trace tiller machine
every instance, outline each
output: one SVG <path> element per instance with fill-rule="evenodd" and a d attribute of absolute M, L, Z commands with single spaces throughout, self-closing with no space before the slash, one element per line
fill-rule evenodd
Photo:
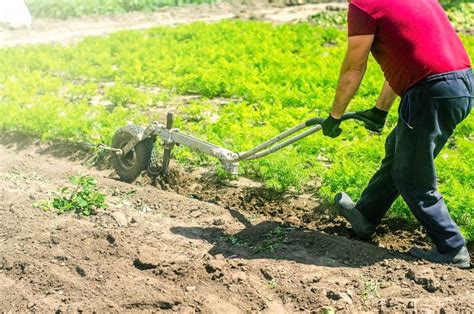
<path fill-rule="evenodd" d="M 218 159 L 226 171 L 234 175 L 238 174 L 239 162 L 261 158 L 279 150 L 320 130 L 325 119 L 319 118 L 314 118 L 291 128 L 255 147 L 245 152 L 235 152 L 183 133 L 178 129 L 173 127 L 173 114 L 168 112 L 166 126 L 155 121 L 144 129 L 136 125 L 130 124 L 119 129 L 114 135 L 111 148 L 106 148 L 112 151 L 112 164 L 120 179 L 126 182 L 133 182 L 144 170 L 148 171 L 151 177 L 166 176 L 168 171 L 172 150 L 175 145 L 182 145 L 191 148 Z M 164 149 L 161 168 L 158 164 L 157 156 L 154 150 L 154 145 L 158 137 L 161 141 Z M 363 122 L 367 125 L 374 125 L 370 120 L 355 113 L 347 113 L 342 116 L 342 120 L 356 119 Z"/>

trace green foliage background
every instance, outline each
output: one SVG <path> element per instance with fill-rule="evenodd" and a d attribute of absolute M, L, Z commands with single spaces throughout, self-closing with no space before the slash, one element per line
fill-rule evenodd
<path fill-rule="evenodd" d="M 469 32 L 472 34 L 474 31 L 474 2 L 471 0 L 448 0 L 446 1 L 440 1 L 444 7 L 451 22 L 455 29 L 462 32 Z M 345 28 L 347 24 L 347 11 L 323 11 L 315 14 L 309 19 L 317 25 L 327 27 L 334 27 Z"/>
<path fill-rule="evenodd" d="M 226 105 L 217 106 L 204 98 L 179 108 L 178 125 L 181 129 L 236 151 L 246 150 L 290 127 L 314 116 L 325 117 L 330 108 L 346 43 L 345 33 L 335 29 L 324 29 L 307 23 L 275 26 L 260 22 L 226 21 L 213 24 L 198 23 L 171 28 L 160 28 L 144 31 L 125 31 L 103 38 L 88 38 L 73 46 L 49 45 L 0 49 L 0 127 L 5 131 L 16 131 L 40 136 L 44 139 L 102 142 L 109 143 L 114 132 L 129 120 L 141 125 L 155 119 L 163 121 L 164 115 L 153 109 L 157 103 L 166 103 L 175 94 L 197 94 L 208 98 L 221 97 L 240 99 Z M 263 180 L 272 188 L 284 190 L 292 187 L 312 192 L 330 201 L 334 193 L 343 190 L 357 197 L 381 161 L 385 138 L 397 119 L 395 107 L 388 118 L 387 127 L 381 136 L 369 134 L 358 122 L 343 123 L 344 134 L 335 140 L 316 134 L 266 158 L 241 164 L 241 174 Z M 474 165 L 473 138 L 474 119 L 471 114 L 457 129 L 451 141 L 437 159 L 440 187 L 456 220 L 468 238 L 474 239 Z M 368 108 L 374 104 L 384 78 L 375 62 L 371 59 L 369 68 L 359 92 L 350 107 L 351 111 Z M 212 164 L 216 161 L 182 148 L 175 152 L 181 161 L 192 164 Z M 399 201 L 390 212 L 397 216 L 412 217 L 406 207 Z M 462 36 L 470 55 L 474 57 L 474 36 Z M 93 99 L 99 94 L 111 101 L 111 106 L 96 104 Z M 157 93 L 152 89 L 157 86 L 164 89 Z"/>
<path fill-rule="evenodd" d="M 165 6 L 175 6 L 194 3 L 211 3 L 216 2 L 213 0 L 25 0 L 26 3 L 33 17 L 47 17 L 65 19 L 71 17 L 78 17 L 87 15 L 102 14 L 110 14 L 123 13 L 133 11 L 153 11 Z"/>

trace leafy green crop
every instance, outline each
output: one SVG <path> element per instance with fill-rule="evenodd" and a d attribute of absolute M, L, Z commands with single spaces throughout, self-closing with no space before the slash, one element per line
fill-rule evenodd
<path fill-rule="evenodd" d="M 456 29 L 462 31 L 467 31 L 474 32 L 474 3 L 471 1 L 465 3 L 461 3 L 456 6 L 454 6 L 447 11 L 450 19 Z"/>
<path fill-rule="evenodd" d="M 319 26 L 326 27 L 343 27 L 347 26 L 347 10 L 343 10 L 339 11 L 324 11 L 318 12 L 315 14 L 311 16 L 310 20 L 314 23 Z"/>
<path fill-rule="evenodd" d="M 446 11 L 451 22 L 456 30 L 464 32 L 474 32 L 474 3 L 470 0 L 464 1 L 452 0 L 450 1 L 443 1 L 442 3 Z M 329 27 L 334 27 L 345 28 L 347 25 L 347 11 L 323 11 L 315 14 L 311 17 L 311 21 L 318 26 Z"/>
<path fill-rule="evenodd" d="M 175 6 L 194 3 L 213 3 L 215 0 L 25 0 L 26 4 L 34 17 L 48 17 L 64 19 L 71 17 L 78 17 L 87 15 L 102 14 L 110 14 L 123 13 L 133 11 L 153 11 L 165 6 Z"/>
<path fill-rule="evenodd" d="M 441 0 L 439 1 L 443 6 L 443 7 L 448 9 L 452 8 L 455 8 L 461 5 L 468 3 L 472 3 L 472 0 Z"/>
<path fill-rule="evenodd" d="M 95 179 L 89 176 L 70 176 L 70 181 L 75 187 L 71 190 L 67 187 L 63 187 L 58 190 L 58 196 L 53 199 L 50 204 L 51 207 L 57 210 L 58 214 L 62 214 L 73 211 L 84 216 L 89 216 L 95 213 L 97 209 L 105 208 L 105 195 L 99 192 L 96 187 L 96 183 Z"/>
<path fill-rule="evenodd" d="M 144 31 L 125 31 L 102 38 L 88 38 L 73 46 L 48 45 L 0 49 L 0 129 L 28 133 L 47 139 L 109 143 L 115 131 L 129 121 L 143 125 L 153 120 L 164 121 L 167 106 L 178 110 L 176 125 L 182 130 L 235 151 L 245 151 L 290 127 L 316 116 L 326 117 L 334 96 L 340 64 L 344 56 L 346 45 L 345 32 L 334 29 L 326 29 L 306 23 L 276 26 L 263 22 L 226 21 L 212 24 L 197 23 L 170 28 L 162 27 Z M 384 139 L 397 122 L 397 116 L 395 108 L 389 115 L 386 128 L 381 136 L 370 134 L 357 122 L 350 121 L 342 123 L 343 133 L 337 140 L 316 134 L 268 157 L 254 161 L 241 163 L 241 174 L 265 181 L 268 187 L 280 190 L 294 188 L 312 192 L 326 200 L 331 200 L 335 192 L 344 190 L 356 197 L 362 190 L 378 166 L 383 155 Z M 470 239 L 474 239 L 474 173 L 472 166 L 474 162 L 473 141 L 474 119 L 472 115 L 458 127 L 449 144 L 436 160 L 440 185 L 452 215 Z M 369 108 L 375 103 L 384 79 L 378 65 L 371 58 L 366 76 L 357 95 L 349 107 L 351 111 Z M 175 156 L 182 162 L 201 165 L 218 164 L 215 160 L 183 148 L 175 148 Z M 173 100 L 176 94 L 200 95 L 200 98 L 178 106 Z M 399 200 L 390 211 L 396 216 L 410 217 L 409 210 Z M 474 57 L 474 36 L 462 36 L 470 55 Z M 215 105 L 214 97 L 229 99 L 227 104 Z"/>

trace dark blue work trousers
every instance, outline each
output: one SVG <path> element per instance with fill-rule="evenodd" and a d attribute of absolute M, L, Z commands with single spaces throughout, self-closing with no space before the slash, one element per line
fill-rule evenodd
<path fill-rule="evenodd" d="M 375 174 L 362 194 L 356 206 L 368 221 L 377 225 L 400 194 L 414 215 L 426 230 L 440 252 L 444 253 L 464 245 L 465 241 L 460 232 L 458 227 L 449 215 L 448 210 L 441 194 L 437 190 L 437 184 L 434 159 L 439 153 L 458 124 L 469 115 L 474 99 L 474 82 L 472 70 L 470 69 L 431 76 L 411 88 L 403 95 L 399 110 L 399 117 L 397 125 L 387 138 L 385 146 L 386 153 L 380 168 Z"/>

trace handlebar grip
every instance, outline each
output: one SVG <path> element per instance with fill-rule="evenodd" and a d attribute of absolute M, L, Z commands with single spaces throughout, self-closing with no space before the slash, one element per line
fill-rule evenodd
<path fill-rule="evenodd" d="M 374 125 L 374 123 L 369 119 L 357 114 L 358 113 L 348 112 L 350 113 L 346 113 L 341 117 L 341 121 L 344 121 L 352 119 L 360 121 L 370 125 Z M 311 119 L 306 121 L 304 125 L 309 126 L 318 125 L 316 124 L 322 125 L 325 120 L 324 118 L 313 118 Z"/>
<path fill-rule="evenodd" d="M 306 121 L 305 123 L 306 127 L 312 126 L 315 125 L 322 125 L 325 120 L 324 118 L 313 118 L 311 119 Z"/>

